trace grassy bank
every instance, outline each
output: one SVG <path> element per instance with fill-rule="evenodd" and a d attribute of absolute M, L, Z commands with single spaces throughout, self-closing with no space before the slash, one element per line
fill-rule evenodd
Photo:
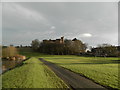
<path fill-rule="evenodd" d="M 36 58 L 32 58 L 30 59 L 26 61 L 25 61 L 23 65 L 12 70 L 7 72 L 4 74 L 3 75 L 3 80 L 2 84 L 3 83 L 2 87 L 5 88 L 65 88 L 67 87 L 63 81 L 59 78 L 47 67 L 41 62 L 37 59 Z"/>
<path fill-rule="evenodd" d="M 119 61 L 118 58 L 111 58 L 95 57 L 86 57 L 70 56 L 57 56 L 55 57 L 45 57 L 44 56 L 45 60 L 58 64 L 56 65 L 59 65 L 63 67 L 71 70 L 77 73 L 79 73 L 95 81 L 96 82 L 101 84 L 102 85 L 109 86 L 113 88 L 118 88 L 118 65 Z"/>

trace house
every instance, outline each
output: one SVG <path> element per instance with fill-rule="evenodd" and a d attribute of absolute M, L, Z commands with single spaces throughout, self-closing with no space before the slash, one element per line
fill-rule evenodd
<path fill-rule="evenodd" d="M 56 43 L 60 44 L 58 43 L 63 44 L 64 42 L 64 36 L 59 39 L 54 40 L 48 39 L 50 40 L 43 40 L 43 43 Z"/>

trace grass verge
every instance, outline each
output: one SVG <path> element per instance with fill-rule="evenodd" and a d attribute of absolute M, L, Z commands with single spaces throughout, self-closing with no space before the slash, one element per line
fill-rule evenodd
<path fill-rule="evenodd" d="M 5 88 L 67 88 L 67 85 L 59 78 L 46 66 L 36 58 L 30 58 L 29 60 L 25 61 L 23 65 L 20 67 L 18 67 L 12 70 L 7 72 L 2 75 L 3 76 L 2 78 L 3 80 L 2 85 L 3 83 L 2 87 Z"/>

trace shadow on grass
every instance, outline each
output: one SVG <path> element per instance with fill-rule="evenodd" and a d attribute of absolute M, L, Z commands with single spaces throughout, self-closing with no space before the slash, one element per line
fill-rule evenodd
<path fill-rule="evenodd" d="M 47 59 L 57 59 L 55 60 L 60 59 L 79 59 L 77 58 L 56 58 L 58 57 L 54 58 L 50 57 L 52 58 L 48 57 Z"/>
<path fill-rule="evenodd" d="M 55 64 L 64 65 L 70 65 L 79 64 L 77 65 L 82 64 L 91 64 L 89 65 L 96 64 L 120 64 L 120 60 L 108 60 L 110 61 L 106 61 L 96 62 L 92 62 L 88 63 L 90 62 L 82 63 L 83 62 L 79 63 L 57 63 Z"/>

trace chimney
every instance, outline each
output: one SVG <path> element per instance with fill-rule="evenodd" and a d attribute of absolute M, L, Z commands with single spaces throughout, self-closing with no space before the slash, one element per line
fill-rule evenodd
<path fill-rule="evenodd" d="M 61 37 L 61 40 L 63 44 L 64 42 L 64 37 L 65 36 Z"/>

